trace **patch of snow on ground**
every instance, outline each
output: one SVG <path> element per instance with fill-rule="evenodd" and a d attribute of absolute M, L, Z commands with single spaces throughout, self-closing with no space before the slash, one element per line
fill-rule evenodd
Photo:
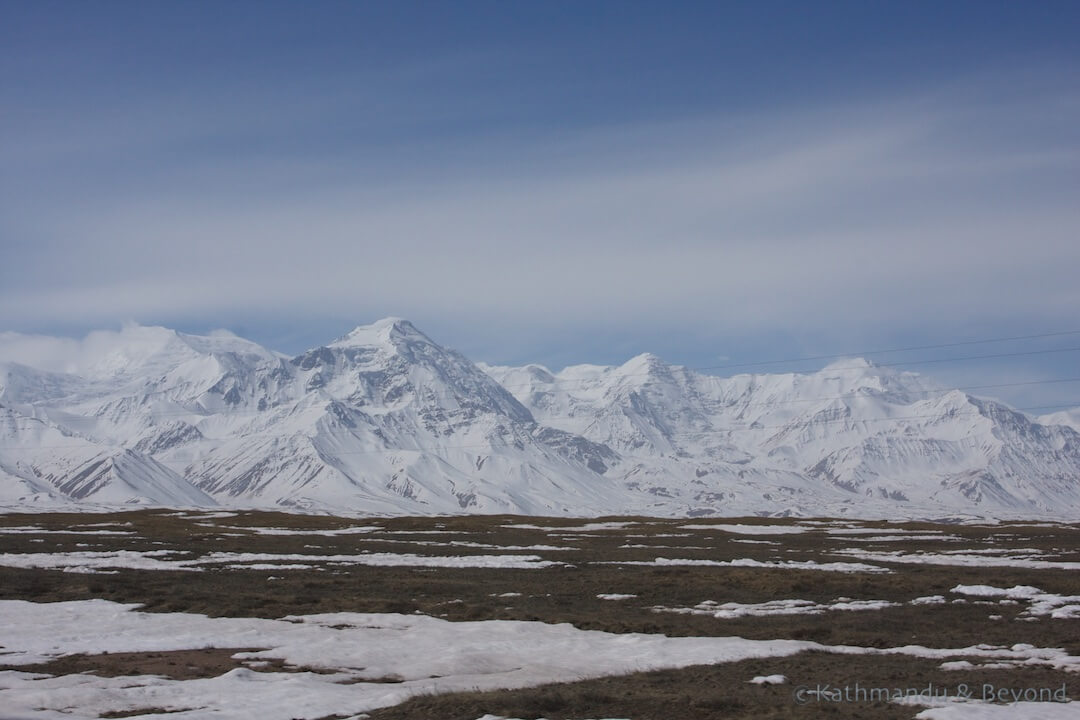
<path fill-rule="evenodd" d="M 648 670 L 737 661 L 749 658 L 785 656 L 816 646 L 812 643 L 786 640 L 756 641 L 733 638 L 670 638 L 658 635 L 620 634 L 578 630 L 570 625 L 512 621 L 450 622 L 419 615 L 340 613 L 289 617 L 279 620 L 244 618 L 210 618 L 199 614 L 138 612 L 136 606 L 93 600 L 55 603 L 0 601 L 0 643 L 5 649 L 5 664 L 37 664 L 68 653 L 155 652 L 180 649 L 262 647 L 268 650 L 236 653 L 236 659 L 259 661 L 280 659 L 288 664 L 331 672 L 274 673 L 238 668 L 215 678 L 180 681 L 154 676 L 97 677 L 89 674 L 53 677 L 17 672 L 0 672 L 0 703 L 8 713 L 29 718 L 85 718 L 153 706 L 176 712 L 170 719 L 221 718 L 255 718 L 262 720 L 348 715 L 400 703 L 419 693 L 516 688 Z M 376 682 L 387 677 L 401 678 L 401 683 Z"/>
<path fill-rule="evenodd" d="M 133 531 L 127 530 L 95 530 L 75 529 L 53 530 L 30 526 L 21 526 L 19 527 L 8 527 L 0 528 L 0 534 L 51 534 L 74 535 L 120 536 L 129 536 L 137 534 Z"/>
<path fill-rule="evenodd" d="M 537 530 L 555 533 L 572 533 L 589 532 L 609 530 L 616 530 L 641 524 L 637 522 L 621 521 L 616 522 L 601 522 L 587 523 L 577 526 L 561 526 L 557 527 L 549 526 L 543 526 L 532 524 L 507 524 L 502 526 L 503 528 Z"/>
<path fill-rule="evenodd" d="M 941 551 L 943 554 L 950 555 L 1011 555 L 1015 557 L 1037 558 L 1043 555 L 1043 551 L 1035 548 L 988 548 L 984 549 L 972 549 L 950 550 Z"/>
<path fill-rule="evenodd" d="M 757 525 L 735 524 L 690 524 L 678 526 L 683 530 L 703 530 L 720 531 L 734 534 L 747 535 L 764 535 L 799 534 L 807 532 L 810 528 L 787 525 Z"/>
<path fill-rule="evenodd" d="M 821 604 L 806 600 L 794 599 L 777 600 L 753 604 L 744 604 L 732 602 L 719 604 L 715 601 L 705 601 L 693 607 L 685 607 L 677 608 L 657 606 L 650 609 L 655 612 L 669 612 L 682 614 L 705 615 L 720 619 L 732 619 L 753 616 L 799 615 L 820 614 L 830 611 L 843 611 L 876 610 L 896 606 L 893 602 L 874 600 L 857 601 L 842 598 L 831 604 Z"/>
<path fill-rule="evenodd" d="M 862 542 L 891 542 L 924 541 L 948 541 L 953 542 L 963 540 L 960 536 L 940 534 L 938 535 L 889 535 L 867 536 L 859 536 L 845 537 L 845 541 Z"/>
<path fill-rule="evenodd" d="M 1021 600 L 1029 601 L 1030 607 L 1021 614 L 1031 617 L 1049 616 L 1055 619 L 1080 619 L 1080 596 L 1065 596 L 1045 592 L 1038 588 L 1030 586 L 1016 586 L 1006 589 L 983 585 L 958 585 L 950 591 L 962 595 L 989 598 L 1002 598 L 1002 602 Z"/>
<path fill-rule="evenodd" d="M 1051 702 L 1016 702 L 1003 705 L 981 702 L 956 702 L 942 703 L 940 706 L 924 710 L 915 715 L 916 720 L 1075 720 L 1080 714 L 1075 703 L 1050 701 Z"/>
<path fill-rule="evenodd" d="M 938 659 L 979 657 L 1076 670 L 1080 661 L 1061 650 L 1019 645 L 1008 648 L 985 646 L 940 650 L 918 646 L 879 649 L 790 640 L 747 640 L 735 637 L 667 637 L 662 635 L 620 634 L 580 630 L 571 625 L 518 621 L 449 622 L 423 615 L 336 613 L 287 617 L 277 620 L 250 618 L 211 618 L 200 614 L 139 612 L 136 605 L 94 600 L 47 603 L 1 600 L 0 642 L 6 664 L 16 666 L 44 663 L 64 655 L 216 648 L 266 648 L 233 654 L 238 661 L 258 663 L 273 660 L 322 672 L 258 672 L 242 666 L 218 677 L 181 681 L 146 675 L 108 678 L 85 674 L 52 677 L 38 673 L 0 671 L 0 704 L 7 715 L 21 718 L 77 720 L 153 707 L 170 711 L 170 720 L 287 720 L 302 712 L 305 717 L 348 716 L 400 703 L 418 694 L 519 688 L 609 675 L 790 655 L 811 649 L 848 655 L 895 654 Z"/>
<path fill-rule="evenodd" d="M 167 560 L 162 557 L 176 553 L 168 550 L 140 551 L 117 550 L 119 551 L 83 551 L 48 553 L 0 553 L 0 566 L 45 569 L 58 569 L 70 572 L 80 572 L 85 573 L 111 569 L 126 568 L 144 570 L 197 570 L 201 569 L 187 566 L 190 561 Z"/>
<path fill-rule="evenodd" d="M 383 531 L 383 527 L 375 526 L 357 526 L 345 528 L 318 530 L 320 529 L 299 529 L 245 526 L 223 526 L 205 523 L 197 523 L 203 526 L 228 530 L 240 530 L 262 535 L 285 536 L 299 535 L 306 536 L 338 536 L 356 534 L 364 534 Z"/>
<path fill-rule="evenodd" d="M 162 556 L 175 553 L 169 550 L 133 551 L 87 551 L 44 553 L 0 553 L 0 566 L 49 569 L 61 569 L 68 572 L 92 572 L 104 569 L 173 570 L 190 571 L 203 570 L 202 566 L 218 564 L 241 568 L 245 567 L 282 569 L 311 567 L 310 563 L 327 563 L 343 565 L 430 567 L 536 569 L 562 564 L 552 561 L 546 561 L 535 555 L 426 556 L 394 553 L 373 553 L 337 555 L 216 552 L 198 558 L 178 560 L 162 559 Z"/>
<path fill-rule="evenodd" d="M 260 553 L 240 553 L 216 552 L 188 562 L 201 565 L 225 563 L 268 562 L 294 561 L 299 562 L 322 562 L 343 565 L 437 567 L 468 568 L 498 568 L 529 569 L 549 567 L 562 564 L 551 561 L 546 561 L 535 555 L 484 555 L 462 556 L 426 556 L 398 553 L 372 553 L 341 555 L 324 555 Z"/>
<path fill-rule="evenodd" d="M 616 530 L 642 524 L 637 522 L 619 521 L 614 522 L 603 522 L 589 523 L 573 528 L 565 528 L 579 532 L 588 532 L 610 530 Z"/>
<path fill-rule="evenodd" d="M 645 566 L 705 566 L 728 567 L 780 568 L 789 569 L 846 572 L 859 572 L 886 573 L 890 572 L 887 568 L 860 563 L 837 562 L 833 563 L 818 563 L 814 561 L 761 561 L 745 558 L 726 561 L 687 559 L 672 559 L 659 557 L 652 561 L 602 561 L 594 564 L 638 565 Z"/>
<path fill-rule="evenodd" d="M 178 511 L 180 512 L 166 513 L 166 516 L 176 517 L 186 519 L 219 519 L 237 517 L 240 513 L 229 511 L 205 512 L 200 512 Z"/>
<path fill-rule="evenodd" d="M 533 551 L 565 551 L 576 550 L 580 548 L 570 546 L 532 545 L 527 546 L 509 545 L 499 545 L 466 541 L 452 541 L 444 543 L 429 541 L 418 541 L 413 544 L 432 546 L 442 546 L 464 547 L 478 549 Z"/>
<path fill-rule="evenodd" d="M 886 530 L 879 528 L 851 527 L 835 527 L 824 530 L 828 535 L 868 535 L 879 534 L 884 532 L 888 534 L 897 535 L 903 534 L 909 536 L 921 533 L 925 534 L 929 533 L 934 534 L 938 534 L 934 531 L 920 531 L 908 530 L 897 528 L 890 528 Z"/>
<path fill-rule="evenodd" d="M 858 549 L 844 549 L 833 552 L 836 554 L 874 562 L 888 562 L 892 563 L 946 565 L 988 567 L 1017 567 L 1024 568 L 1073 570 L 1080 569 L 1080 562 L 1068 561 L 1051 561 L 1031 558 L 1027 556 L 1017 557 L 997 557 L 973 553 L 906 553 L 902 551 L 873 551 Z"/>
<path fill-rule="evenodd" d="M 441 529 L 439 530 L 398 530 L 390 531 L 386 530 L 382 531 L 384 534 L 393 535 L 440 535 L 463 534 L 468 534 L 467 531 Z"/>
<path fill-rule="evenodd" d="M 322 569 L 312 565 L 296 564 L 253 563 L 255 564 L 243 564 L 225 565 L 226 568 L 234 570 L 257 570 L 261 571 L 272 570 L 301 570 Z"/>
<path fill-rule="evenodd" d="M 761 676 L 757 676 L 750 680 L 749 682 L 753 684 L 766 685 L 772 685 L 783 684 L 787 682 L 787 676 L 780 674 L 773 674 L 775 675 Z"/>

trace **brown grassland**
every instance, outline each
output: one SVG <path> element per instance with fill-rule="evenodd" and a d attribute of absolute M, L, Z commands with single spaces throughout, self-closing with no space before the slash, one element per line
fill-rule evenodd
<path fill-rule="evenodd" d="M 191 612 L 214 616 L 279 618 L 285 615 L 336 612 L 423 613 L 452 621 L 509 619 L 572 624 L 579 629 L 689 636 L 737 636 L 754 639 L 793 639 L 878 648 L 918 645 L 941 648 L 1027 643 L 1080 655 L 1080 620 L 1026 617 L 1027 604 L 991 604 L 951 593 L 955 585 L 1034 586 L 1053 594 L 1080 595 L 1080 573 L 1070 569 L 912 564 L 862 561 L 890 569 L 889 573 L 831 572 L 783 568 L 625 565 L 659 557 L 709 560 L 860 561 L 834 553 L 841 549 L 917 552 L 1018 549 L 1054 561 L 1080 561 L 1080 528 L 1068 525 L 1003 523 L 997 525 L 861 522 L 860 527 L 880 529 L 882 535 L 940 533 L 954 538 L 866 542 L 871 535 L 835 535 L 819 530 L 794 534 L 748 534 L 680 528 L 708 523 L 790 525 L 799 521 L 753 518 L 706 521 L 606 518 L 635 524 L 622 528 L 579 533 L 580 520 L 485 516 L 353 519 L 268 512 L 239 512 L 231 516 L 142 510 L 107 514 L 12 514 L 0 516 L 0 528 L 30 526 L 58 532 L 0 533 L 0 552 L 8 554 L 102 550 L 178 550 L 188 559 L 211 552 L 333 554 L 376 552 L 440 555 L 533 554 L 563 564 L 543 569 L 388 567 L 315 563 L 318 569 L 268 571 L 211 566 L 200 572 L 122 569 L 108 574 L 0 566 L 0 598 L 47 602 L 96 598 L 142 604 L 150 612 Z M 919 708 L 878 701 L 796 703 L 791 692 L 798 686 L 917 688 L 933 686 L 1066 687 L 1069 697 L 1080 698 L 1080 675 L 1043 666 L 1005 669 L 941 670 L 939 661 L 897 654 L 874 656 L 808 652 L 796 655 L 611 677 L 516 690 L 419 696 L 402 705 L 370 713 L 372 720 L 474 720 L 487 713 L 519 718 L 632 718 L 636 720 L 699 720 L 703 718 L 912 718 Z M 158 674 L 181 679 L 216 676 L 242 664 L 230 656 L 249 647 L 161 652 L 66 656 L 31 669 L 51 674 L 90 673 L 101 675 Z M 887 609 L 720 619 L 707 615 L 656 611 L 656 607 L 690 607 L 707 600 L 751 604 L 792 598 L 830 604 L 840 598 L 898 602 Z M 259 527 L 318 532 L 360 525 L 378 526 L 378 531 L 353 534 L 266 534 Z M 69 530 L 107 523 L 122 525 L 131 535 L 64 534 Z M 562 550 L 500 550 L 453 543 L 527 547 L 539 544 L 569 548 Z M 754 675 L 786 674 L 787 685 L 750 685 Z M 948 603 L 912 606 L 913 598 L 942 595 Z M 606 592 L 635 596 L 619 601 L 599 599 Z M 301 670 L 273 662 L 266 671 Z M 519 523 L 549 528 L 506 527 Z"/>

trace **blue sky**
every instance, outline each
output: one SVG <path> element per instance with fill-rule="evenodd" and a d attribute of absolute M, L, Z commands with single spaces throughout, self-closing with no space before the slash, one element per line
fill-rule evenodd
<path fill-rule="evenodd" d="M 1080 42 L 1080 5 L 1070 2 L 586 3 L 0 2 L 0 330 L 71 335 L 134 321 L 199 332 L 222 326 L 282 351 L 297 352 L 385 315 L 407 316 L 434 338 L 488 363 L 613 363 L 648 349 L 675 363 L 703 366 L 1080 329 Z M 957 385 L 1080 377 L 1076 352 L 915 367 Z M 875 357 L 884 362 L 1080 346 L 1076 336 Z M 1003 389 L 995 394 L 1020 405 L 1080 400 L 1080 385 Z M 762 368 L 812 370 L 821 362 Z"/>

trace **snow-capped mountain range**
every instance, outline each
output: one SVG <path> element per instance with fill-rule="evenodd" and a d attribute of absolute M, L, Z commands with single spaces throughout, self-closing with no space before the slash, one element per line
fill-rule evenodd
<path fill-rule="evenodd" d="M 643 354 L 619 366 L 573 366 L 556 373 L 535 364 L 516 368 L 479 365 L 434 342 L 407 321 L 390 317 L 293 358 L 227 333 L 193 336 L 158 327 L 129 326 L 118 332 L 96 333 L 81 342 L 0 334 L 0 506 L 9 508 L 90 507 L 125 505 L 262 507 L 363 514 L 502 513 L 585 516 L 607 514 L 690 516 L 765 514 L 870 517 L 978 516 L 1080 518 L 1080 434 L 1069 412 L 1037 420 L 996 402 L 938 386 L 920 375 L 883 368 L 858 359 L 838 361 L 813 374 L 709 376 Z"/>

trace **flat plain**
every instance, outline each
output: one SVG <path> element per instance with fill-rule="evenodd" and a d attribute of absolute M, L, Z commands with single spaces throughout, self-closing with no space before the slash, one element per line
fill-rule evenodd
<path fill-rule="evenodd" d="M 675 720 L 710 718 L 925 718 L 1074 716 L 1080 686 L 1080 526 L 1034 522 L 887 522 L 827 519 L 731 518 L 716 520 L 627 517 L 582 520 L 507 516 L 378 517 L 350 518 L 255 511 L 215 512 L 140 510 L 112 513 L 0 515 L 0 706 L 16 710 L 12 717 L 245 717 L 475 720 L 480 717 Z M 900 701 L 897 695 L 914 689 L 930 693 Z"/>

